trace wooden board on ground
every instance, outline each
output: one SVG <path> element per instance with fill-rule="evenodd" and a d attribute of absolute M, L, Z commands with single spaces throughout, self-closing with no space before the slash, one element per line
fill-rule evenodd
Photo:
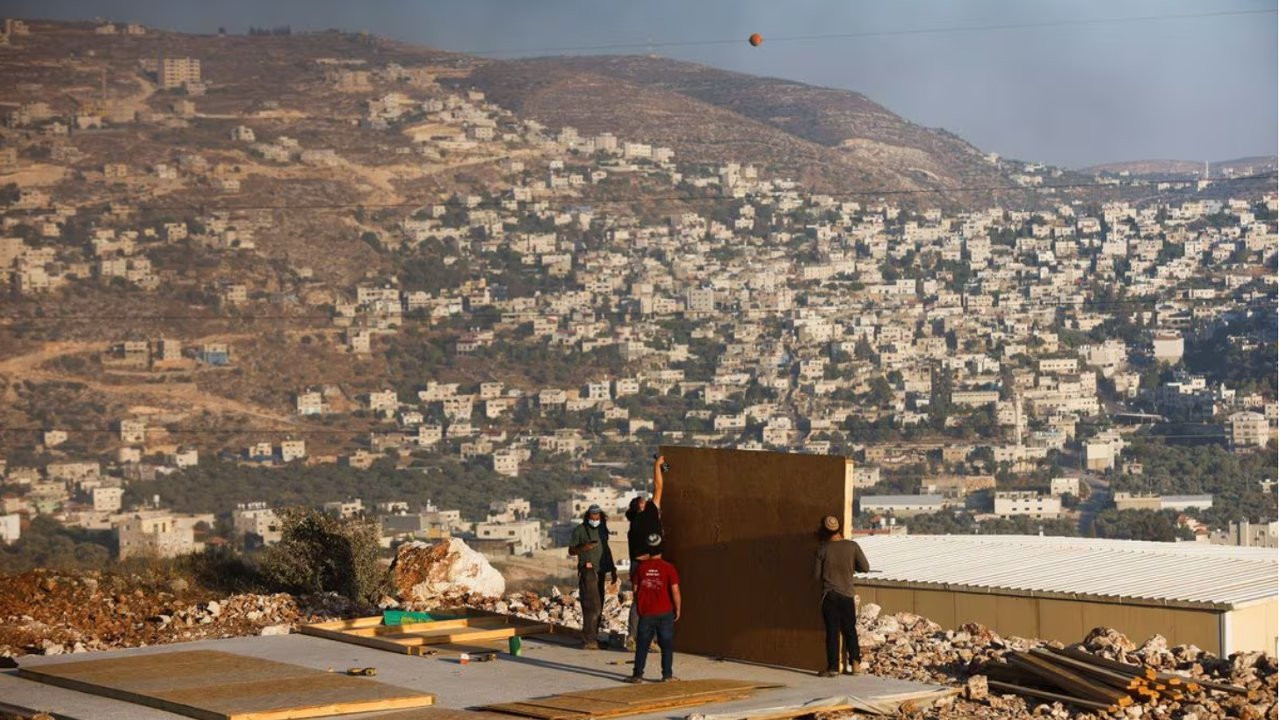
<path fill-rule="evenodd" d="M 413 655 L 425 655 L 436 646 L 450 646 L 484 644 L 517 636 L 549 634 L 553 629 L 551 625 L 509 616 L 485 613 L 477 613 L 465 618 L 389 625 L 383 625 L 379 616 L 325 622 L 300 626 L 300 633 L 368 647 Z"/>
<path fill-rule="evenodd" d="M 366 716 L 361 716 L 360 720 L 511 720 L 510 716 L 496 713 L 437 707 L 426 707 L 417 709 L 398 711 Z"/>
<path fill-rule="evenodd" d="M 662 507 L 665 556 L 679 569 L 684 612 L 676 630 L 676 646 L 680 651 L 813 670 L 825 667 L 825 640 L 820 609 L 821 589 L 812 576 L 818 541 L 817 530 L 824 515 L 834 515 L 850 526 L 853 496 L 851 467 L 846 457 L 678 447 L 661 448 L 669 464 Z"/>
<path fill-rule="evenodd" d="M 360 712 L 417 708 L 433 705 L 434 695 L 367 679 L 218 651 L 200 650 L 161 653 L 60 663 L 19 668 L 18 676 L 34 681 L 155 708 L 203 720 L 294 720 Z"/>
<path fill-rule="evenodd" d="M 579 691 L 508 703 L 502 703 L 485 706 L 479 709 L 540 720 L 583 720 L 587 718 L 613 718 L 736 700 L 747 697 L 753 689 L 778 686 L 747 681 L 707 679 L 673 683 L 610 687 L 602 689 Z"/>

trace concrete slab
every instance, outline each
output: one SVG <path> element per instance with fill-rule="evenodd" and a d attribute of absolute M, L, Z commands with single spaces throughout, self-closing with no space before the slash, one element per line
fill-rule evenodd
<path fill-rule="evenodd" d="M 438 707 L 460 708 L 610 686 L 631 673 L 631 654 L 618 651 L 586 651 L 526 638 L 522 657 L 502 654 L 496 662 L 459 665 L 454 652 L 435 657 L 414 657 L 297 634 L 284 636 L 235 638 L 120 650 L 102 653 L 22 658 L 21 665 L 32 666 L 102 657 L 159 653 L 193 649 L 209 649 L 340 672 L 352 667 L 376 667 L 378 681 L 436 693 Z M 880 696 L 939 689 L 935 686 L 872 676 L 819 678 L 811 673 L 682 654 L 676 654 L 675 671 L 680 678 L 733 678 L 783 684 L 782 688 L 758 691 L 747 700 L 643 716 L 639 720 L 686 717 L 693 712 L 721 712 L 794 704 L 836 695 Z M 17 706 L 48 711 L 80 720 L 177 720 L 178 715 L 25 680 L 9 672 L 0 674 L 0 697 Z M 649 655 L 649 677 L 658 677 L 658 656 Z M 371 714 L 343 715 L 344 720 L 358 720 Z"/>

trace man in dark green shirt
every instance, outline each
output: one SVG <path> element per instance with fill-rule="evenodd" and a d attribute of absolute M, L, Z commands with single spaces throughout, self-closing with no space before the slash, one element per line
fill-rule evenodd
<path fill-rule="evenodd" d="M 574 528 L 570 539 L 569 554 L 578 560 L 579 597 L 582 613 L 582 634 L 583 648 L 589 650 L 599 650 L 598 631 L 603 601 L 600 592 L 601 561 L 604 553 L 603 540 L 600 529 L 603 518 L 602 508 L 593 504 L 588 509 L 581 524 Z"/>

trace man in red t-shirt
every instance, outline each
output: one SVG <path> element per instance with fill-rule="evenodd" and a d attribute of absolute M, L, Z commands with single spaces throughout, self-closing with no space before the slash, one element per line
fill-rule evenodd
<path fill-rule="evenodd" d="M 674 624 L 680 618 L 682 601 L 679 586 L 679 578 L 675 566 L 662 559 L 661 551 L 662 535 L 655 533 L 647 537 L 648 555 L 632 573 L 635 589 L 633 601 L 639 616 L 633 675 L 627 678 L 628 683 L 642 682 L 650 644 L 656 636 L 662 655 L 662 682 L 676 681 L 673 674 Z"/>

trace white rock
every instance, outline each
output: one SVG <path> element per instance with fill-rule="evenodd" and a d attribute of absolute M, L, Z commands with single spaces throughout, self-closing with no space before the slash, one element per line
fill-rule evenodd
<path fill-rule="evenodd" d="M 263 627 L 259 634 L 262 636 L 273 636 L 286 635 L 290 634 L 290 625 L 286 624 L 277 624 Z"/>
<path fill-rule="evenodd" d="M 500 597 L 505 591 L 505 580 L 484 556 L 469 547 L 461 539 L 451 538 L 432 545 L 421 542 L 406 543 L 399 548 L 393 568 L 397 588 L 403 600 L 431 604 L 465 594 L 473 594 L 488 597 Z"/>
<path fill-rule="evenodd" d="M 859 613 L 859 617 L 865 620 L 872 620 L 878 617 L 881 611 L 881 606 L 874 603 L 866 603 L 861 606 Z"/>

